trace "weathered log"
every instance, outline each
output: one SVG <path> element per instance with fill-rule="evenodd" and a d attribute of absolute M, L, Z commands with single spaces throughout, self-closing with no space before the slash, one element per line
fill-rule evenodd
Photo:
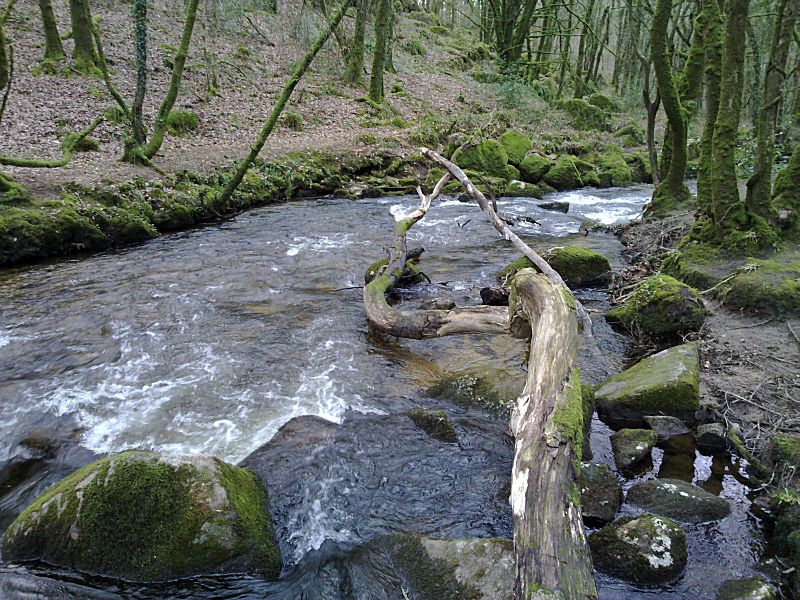
<path fill-rule="evenodd" d="M 580 492 L 577 485 L 583 434 L 583 418 L 579 372 L 574 366 L 579 337 L 575 315 L 575 306 L 565 289 L 532 269 L 524 269 L 515 275 L 509 309 L 513 328 L 520 329 L 515 323 L 521 318 L 530 325 L 531 335 L 527 382 L 512 414 L 511 428 L 516 440 L 511 499 L 514 525 L 514 543 L 517 566 L 515 598 L 528 598 L 533 590 L 548 590 L 565 599 L 597 598 L 590 555 L 587 548 L 580 512 Z"/>

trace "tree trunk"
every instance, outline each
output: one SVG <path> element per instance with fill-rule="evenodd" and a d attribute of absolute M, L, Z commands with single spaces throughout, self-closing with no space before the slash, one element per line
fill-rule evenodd
<path fill-rule="evenodd" d="M 4 91 L 10 84 L 10 64 L 8 48 L 4 33 L 4 25 L 0 20 L 0 92 Z"/>
<path fill-rule="evenodd" d="M 393 51 L 394 31 L 397 8 L 392 0 L 390 4 L 390 12 L 387 25 L 386 46 L 386 56 L 384 69 L 386 73 L 391 73 L 393 74 L 397 72 L 393 62 Z"/>
<path fill-rule="evenodd" d="M 772 183 L 772 168 L 774 163 L 775 135 L 783 86 L 786 76 L 786 65 L 791 44 L 794 26 L 798 11 L 798 0 L 781 0 L 777 8 L 769 59 L 766 70 L 762 101 L 757 123 L 757 149 L 754 170 L 747 183 L 746 207 L 750 214 L 757 215 L 765 220 L 769 218 L 769 206 Z"/>
<path fill-rule="evenodd" d="M 376 103 L 382 103 L 384 100 L 384 72 L 386 60 L 386 47 L 388 23 L 389 17 L 391 0 L 378 0 L 378 11 L 375 23 L 375 48 L 373 54 L 373 61 L 368 98 Z"/>
<path fill-rule="evenodd" d="M 134 50 L 136 77 L 136 87 L 131 109 L 132 120 L 131 125 L 131 131 L 133 142 L 136 147 L 144 145 L 146 141 L 146 131 L 143 116 L 143 107 L 147 85 L 147 0 L 134 0 L 133 11 L 134 33 Z"/>
<path fill-rule="evenodd" d="M 744 204 L 740 198 L 736 170 L 735 154 L 742 103 L 745 31 L 749 5 L 749 0 L 728 0 L 726 10 L 725 42 L 721 73 L 720 102 L 713 138 L 714 153 L 713 166 L 713 211 L 716 230 L 720 240 L 725 239 L 730 231 L 747 228 L 748 220 Z"/>
<path fill-rule="evenodd" d="M 74 44 L 73 56 L 78 70 L 84 73 L 90 73 L 96 68 L 96 56 L 92 33 L 92 21 L 90 9 L 89 0 L 70 0 L 70 10 L 72 26 L 72 33 Z"/>
<path fill-rule="evenodd" d="M 364 60 L 364 46 L 367 15 L 369 0 L 358 0 L 352 44 L 347 56 L 344 77 L 344 82 L 348 84 L 360 84 L 363 82 Z"/>
<path fill-rule="evenodd" d="M 47 60 L 59 61 L 65 58 L 65 54 L 58 29 L 53 9 L 51 0 L 39 0 L 39 6 L 41 14 L 45 41 L 44 59 Z"/>
<path fill-rule="evenodd" d="M 684 181 L 687 162 L 687 140 L 688 118 L 686 110 L 681 104 L 672 73 L 672 69 L 666 45 L 667 31 L 673 0 L 657 0 L 650 32 L 651 56 L 658 87 L 670 129 L 671 147 L 669 169 L 662 173 L 662 179 L 654 192 L 652 203 L 653 209 L 661 211 L 687 199 L 690 195 Z"/>

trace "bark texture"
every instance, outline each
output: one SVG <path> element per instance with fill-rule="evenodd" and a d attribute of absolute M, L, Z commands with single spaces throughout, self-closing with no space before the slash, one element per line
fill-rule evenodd
<path fill-rule="evenodd" d="M 39 5 L 42 21 L 45 42 L 44 59 L 57 61 L 66 57 L 58 30 L 51 0 L 39 0 Z"/>

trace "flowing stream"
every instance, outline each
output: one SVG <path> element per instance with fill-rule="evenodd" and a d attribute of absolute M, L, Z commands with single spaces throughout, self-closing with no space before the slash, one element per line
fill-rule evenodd
<path fill-rule="evenodd" d="M 260 473 L 267 483 L 285 567 L 279 583 L 243 576 L 205 577 L 159 585 L 132 584 L 35 565 L 0 564 L 0 598 L 391 598 L 391 584 L 358 548 L 380 534 L 402 530 L 442 537 L 511 537 L 511 514 L 502 492 L 509 484 L 513 445 L 502 419 L 478 409 L 445 404 L 424 394 L 443 372 L 482 364 L 522 371 L 524 343 L 504 337 L 466 336 L 427 341 L 392 340 L 368 331 L 359 287 L 367 265 L 385 256 L 395 219 L 412 210 L 419 200 L 409 196 L 356 201 L 333 199 L 310 200 L 254 210 L 216 226 L 165 237 L 123 251 L 0 271 L 0 463 L 11 458 L 20 440 L 36 431 L 78 442 L 60 467 L 49 467 L 24 489 L 0 490 L 0 531 L 8 524 L 24 498 L 67 473 L 72 462 L 85 462 L 85 454 L 140 448 L 172 453 L 210 453 L 235 464 L 256 451 Z M 410 244 L 425 247 L 422 266 L 432 283 L 416 288 L 413 299 L 448 297 L 463 305 L 479 303 L 478 289 L 493 283 L 496 270 L 517 257 L 474 206 L 445 197 L 409 233 Z M 731 516 L 716 524 L 690 528 L 690 564 L 682 578 L 668 587 L 638 589 L 609 578 L 599 577 L 602 598 L 711 598 L 722 579 L 748 574 L 758 555 L 758 520 L 751 514 L 738 464 L 715 469 L 698 454 L 695 482 L 719 473 L 715 484 L 734 503 Z M 521 223 L 517 232 L 537 249 L 568 243 L 585 245 L 608 255 L 614 269 L 622 268 L 621 245 L 610 233 L 582 231 L 586 218 L 611 226 L 638 216 L 652 191 L 648 187 L 556 193 L 546 200 L 570 202 L 569 214 L 542 210 L 532 198 L 499 199 L 503 214 L 533 216 L 539 224 Z M 583 379 L 595 383 L 624 367 L 625 339 L 611 332 L 598 314 L 596 328 L 604 359 L 581 360 Z M 446 409 L 456 425 L 460 444 L 440 444 L 427 437 L 400 413 L 417 406 Z M 599 458 L 612 463 L 602 425 L 596 421 L 593 445 Z M 590 307 L 601 310 L 608 304 L 604 290 L 583 290 L 579 297 Z"/>

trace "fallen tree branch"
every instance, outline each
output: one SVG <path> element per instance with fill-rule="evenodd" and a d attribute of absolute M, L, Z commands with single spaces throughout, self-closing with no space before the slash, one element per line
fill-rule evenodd
<path fill-rule="evenodd" d="M 73 133 L 67 134 L 62 142 L 62 149 L 63 153 L 61 158 L 52 160 L 32 159 L 28 159 L 4 156 L 0 156 L 0 165 L 29 168 L 59 168 L 67 165 L 72 158 L 78 144 L 87 137 L 105 120 L 103 116 L 96 118 L 86 129 L 78 133 Z"/>
<path fill-rule="evenodd" d="M 421 152 L 427 157 L 443 166 L 466 188 L 468 192 L 476 201 L 491 223 L 500 234 L 525 256 L 543 273 L 551 280 L 569 290 L 561 276 L 539 255 L 534 251 L 514 233 L 489 204 L 485 196 L 469 179 L 463 171 L 454 163 L 446 159 L 434 151 L 426 148 L 421 148 Z M 592 325 L 590 316 L 584 307 L 573 297 L 577 313 L 585 335 L 588 337 L 592 337 Z"/>

